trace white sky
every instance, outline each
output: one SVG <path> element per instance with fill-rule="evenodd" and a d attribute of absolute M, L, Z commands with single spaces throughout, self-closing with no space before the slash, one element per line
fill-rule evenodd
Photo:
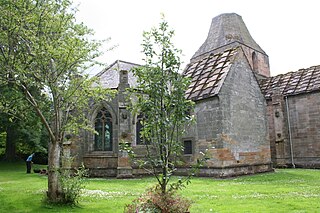
<path fill-rule="evenodd" d="M 119 45 L 116 49 L 107 52 L 100 60 L 104 63 L 111 64 L 117 59 L 135 63 L 143 64 L 142 60 L 143 56 L 141 52 L 142 32 L 149 31 L 151 27 L 157 26 L 160 21 L 160 14 L 164 13 L 170 27 L 175 30 L 175 37 L 174 42 L 176 47 L 182 50 L 184 55 L 182 59 L 186 64 L 205 40 L 210 27 L 212 18 L 222 13 L 229 13 L 234 12 L 241 15 L 253 38 L 269 56 L 270 67 L 272 76 L 320 64 L 320 0 L 266 0 L 262 1 L 252 0 L 148 0 L 74 0 L 76 4 L 80 3 L 77 16 L 79 21 L 83 21 L 86 25 L 95 30 L 97 39 L 105 39 L 111 36 L 111 41 L 106 45 L 105 50 L 112 45 Z M 94 74 L 99 70 L 93 70 Z"/>

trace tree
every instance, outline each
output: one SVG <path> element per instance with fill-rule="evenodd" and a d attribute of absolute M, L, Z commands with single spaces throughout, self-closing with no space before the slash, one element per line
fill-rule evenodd
<path fill-rule="evenodd" d="M 191 117 L 186 113 L 192 109 L 193 102 L 185 98 L 185 92 L 189 84 L 189 80 L 179 73 L 181 64 L 179 55 L 182 54 L 180 50 L 176 49 L 171 41 L 175 31 L 169 29 L 168 24 L 163 18 L 158 29 L 154 28 L 149 32 L 144 32 L 143 37 L 143 51 L 145 55 L 145 65 L 134 69 L 134 75 L 137 76 L 138 86 L 132 90 L 132 96 L 136 96 L 136 101 L 132 103 L 134 111 L 143 113 L 143 127 L 141 134 L 146 142 L 147 155 L 142 164 L 144 168 L 150 170 L 156 179 L 163 195 L 169 191 L 178 187 L 180 182 L 168 186 L 170 178 L 175 170 L 175 159 L 183 152 L 183 147 L 180 140 L 184 130 L 185 125 L 191 122 Z"/>
<path fill-rule="evenodd" d="M 24 98 L 20 91 L 16 91 L 15 85 L 11 83 L 7 85 L 0 85 L 0 108 L 6 108 L 5 112 L 0 111 L 0 134 L 1 132 L 5 133 L 5 143 L 4 161 L 11 161 L 20 160 L 21 155 L 27 155 L 34 152 L 39 152 L 46 153 L 47 144 L 43 143 L 45 141 L 41 139 L 43 132 L 43 127 L 40 120 L 37 116 L 34 116 L 34 111 L 30 107 Z"/>
<path fill-rule="evenodd" d="M 64 196 L 59 183 L 59 176 L 61 149 L 66 133 L 75 133 L 80 128 L 88 128 L 88 123 L 83 112 L 88 106 L 89 101 L 106 98 L 106 91 L 97 86 L 92 86 L 96 79 L 90 78 L 82 72 L 95 63 L 94 59 L 101 54 L 98 49 L 102 43 L 89 38 L 94 33 L 82 23 L 76 23 L 75 17 L 76 9 L 72 7 L 72 2 L 68 0 L 1 0 L 0 5 L 0 70 L 0 84 L 14 84 L 32 107 L 47 130 L 50 139 L 48 157 L 48 199 L 52 202 L 62 202 Z M 49 106 L 38 97 L 45 96 L 50 100 Z"/>

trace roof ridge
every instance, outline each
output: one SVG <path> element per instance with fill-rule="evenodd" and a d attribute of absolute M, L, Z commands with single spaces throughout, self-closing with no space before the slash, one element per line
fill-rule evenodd
<path fill-rule="evenodd" d="M 320 65 L 313 65 L 315 66 L 311 66 L 307 68 L 301 68 L 295 71 L 290 71 L 286 73 L 281 73 L 277 75 L 268 77 L 266 78 L 272 78 L 282 75 L 286 75 L 290 73 L 295 73 L 301 71 L 299 72 L 306 70 L 308 70 L 312 68 L 316 68 L 319 67 L 320 69 Z"/>
<path fill-rule="evenodd" d="M 254 49 L 254 48 L 239 41 L 235 41 L 231 42 L 222 46 L 216 48 L 211 50 L 209 50 L 200 54 L 190 60 L 201 60 L 201 57 L 204 57 L 206 54 L 217 53 L 219 49 L 222 49 L 222 51 L 231 49 L 232 48 L 236 48 L 240 47 L 242 48 L 241 44 L 242 45 L 245 46 L 249 48 Z M 267 56 L 268 56 L 268 54 L 259 50 L 255 50 L 255 51 Z M 228 46 L 230 46 L 230 48 L 224 49 Z M 232 44 L 240 44 L 237 46 Z"/>
<path fill-rule="evenodd" d="M 135 63 L 122 60 L 118 60 L 116 61 L 120 62 L 133 65 L 141 66 L 143 65 Z"/>
<path fill-rule="evenodd" d="M 118 60 L 115 61 L 110 65 L 105 68 L 94 76 L 99 77 L 112 67 L 116 64 Z"/>
<path fill-rule="evenodd" d="M 135 63 L 122 60 L 118 60 L 120 59 L 116 60 L 111 64 L 95 75 L 97 77 L 99 77 L 104 74 L 104 73 L 115 65 L 118 64 L 118 66 L 120 61 L 120 63 L 124 63 L 137 66 L 142 66 L 142 65 Z"/>

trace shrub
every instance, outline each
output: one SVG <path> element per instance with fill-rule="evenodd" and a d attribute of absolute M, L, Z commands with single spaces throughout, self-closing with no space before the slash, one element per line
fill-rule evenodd
<path fill-rule="evenodd" d="M 167 191 L 164 195 L 159 187 L 155 187 L 148 190 L 147 192 L 136 199 L 130 204 L 126 205 L 125 210 L 126 213 L 145 213 L 149 212 L 156 213 L 184 213 L 188 212 L 191 205 L 191 201 L 182 197 L 177 194 L 177 190 Z"/>
<path fill-rule="evenodd" d="M 69 204 L 74 204 L 78 203 L 78 200 L 81 194 L 81 192 L 85 187 L 86 181 L 85 177 L 87 176 L 87 168 L 86 170 L 83 164 L 80 168 L 73 171 L 69 169 L 63 169 L 60 174 L 61 188 L 62 188 L 63 198 L 62 203 Z"/>

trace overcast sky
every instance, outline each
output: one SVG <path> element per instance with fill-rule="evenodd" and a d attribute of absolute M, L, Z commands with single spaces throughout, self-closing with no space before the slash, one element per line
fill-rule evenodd
<path fill-rule="evenodd" d="M 175 30 L 175 37 L 174 42 L 176 47 L 182 49 L 184 55 L 182 59 L 186 64 L 205 40 L 209 30 L 212 18 L 222 13 L 229 13 L 234 12 L 241 15 L 253 38 L 268 55 L 272 76 L 320 64 L 320 0 L 265 0 L 261 1 L 253 0 L 149 0 L 73 0 L 79 5 L 78 20 L 95 30 L 97 39 L 104 39 L 111 36 L 111 40 L 104 49 L 113 45 L 119 45 L 113 50 L 108 52 L 99 60 L 110 65 L 117 59 L 135 63 L 142 64 L 141 44 L 143 31 L 148 31 L 152 26 L 157 26 L 160 21 L 160 14 L 164 13 L 170 27 Z M 95 73 L 101 70 L 94 70 Z"/>

